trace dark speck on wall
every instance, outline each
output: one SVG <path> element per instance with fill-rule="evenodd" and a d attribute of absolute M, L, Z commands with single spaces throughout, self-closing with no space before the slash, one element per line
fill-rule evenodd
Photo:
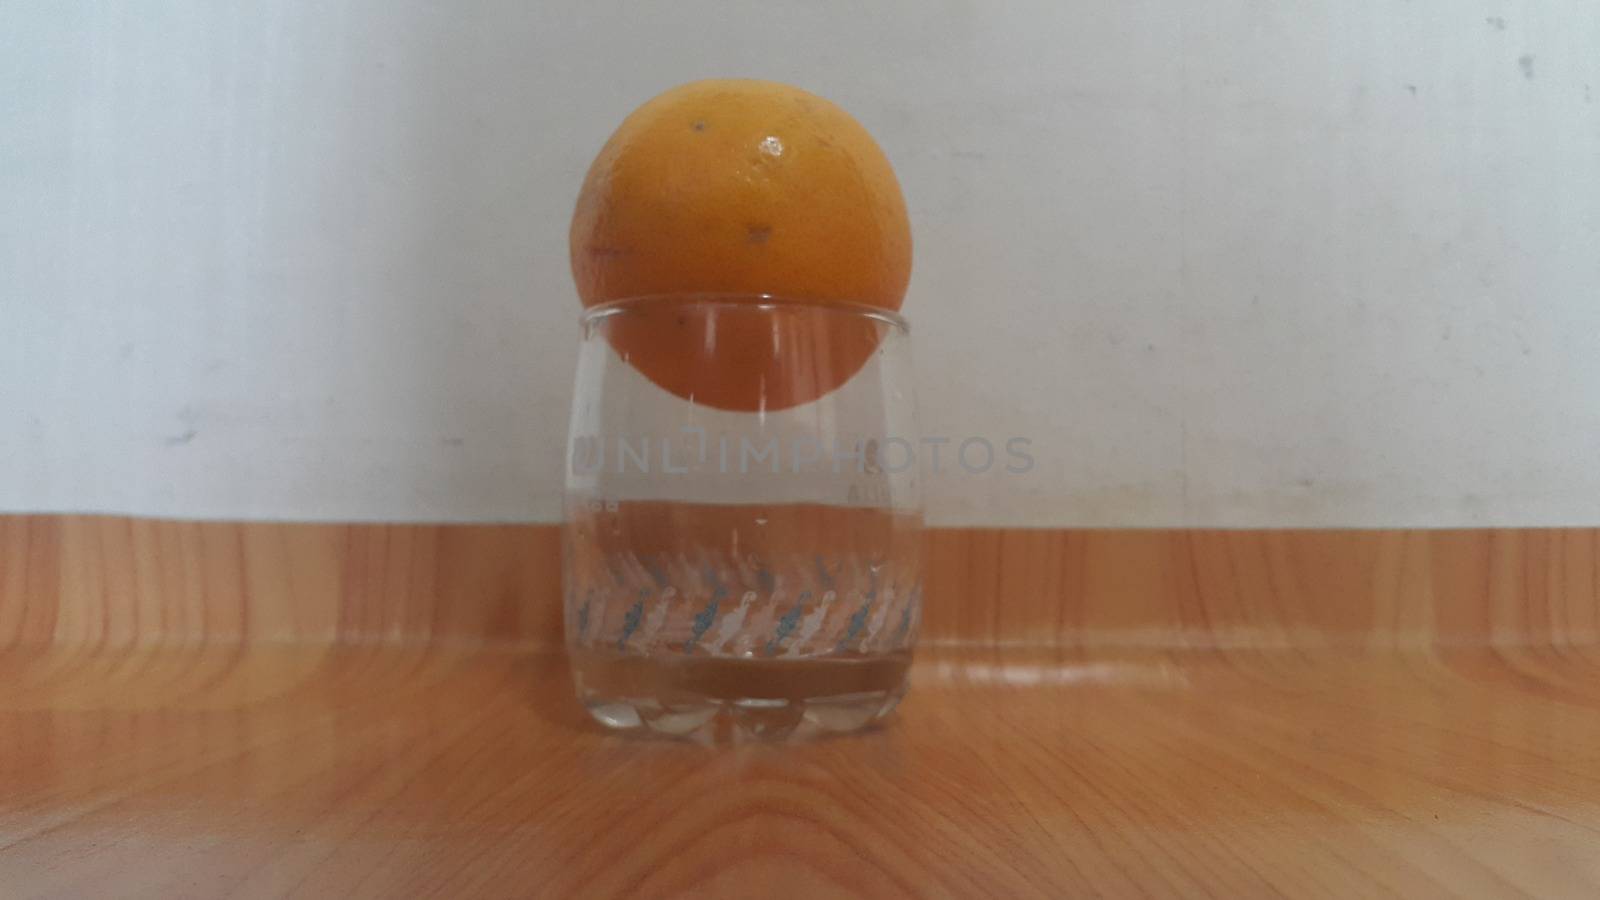
<path fill-rule="evenodd" d="M 696 119 L 691 124 L 691 128 L 697 132 L 703 132 L 707 130 L 707 123 L 703 120 Z"/>
<path fill-rule="evenodd" d="M 750 244 L 765 244 L 770 237 L 773 229 L 770 225 L 752 225 L 747 227 L 747 239 Z"/>
<path fill-rule="evenodd" d="M 1417 96 L 1418 89 L 1415 84 L 1406 84 L 1405 87 L 1408 92 L 1413 96 Z"/>
<path fill-rule="evenodd" d="M 171 436 L 164 440 L 164 444 L 169 447 L 173 447 L 186 445 L 192 442 L 198 434 L 197 430 L 191 428 L 177 435 Z"/>
<path fill-rule="evenodd" d="M 1532 54 L 1524 54 L 1518 58 L 1518 64 L 1524 77 L 1530 80 L 1534 78 L 1535 74 L 1534 66 L 1535 58 Z"/>
<path fill-rule="evenodd" d="M 1505 18 L 1496 16 L 1492 16 L 1485 19 L 1486 23 L 1495 30 L 1504 31 L 1507 26 L 1507 22 Z"/>

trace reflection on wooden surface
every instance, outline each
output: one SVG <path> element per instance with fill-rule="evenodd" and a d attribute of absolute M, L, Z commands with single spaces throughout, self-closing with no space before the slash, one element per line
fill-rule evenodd
<path fill-rule="evenodd" d="M 555 530 L 546 527 L 206 524 L 83 517 L 0 517 L 0 896 L 402 896 L 416 894 L 531 896 L 1264 896 L 1600 895 L 1600 659 L 1595 530 L 1443 532 L 1148 532 L 944 531 L 931 534 L 926 630 L 909 699 L 885 730 L 798 746 L 703 747 L 623 738 L 600 732 L 575 707 L 559 649 Z"/>
<path fill-rule="evenodd" d="M 1591 896 L 1600 885 L 1600 727 L 1592 656 L 1464 651 L 1440 655 L 1232 653 L 1123 654 L 1087 660 L 936 651 L 916 670 L 916 687 L 893 726 L 872 734 L 805 745 L 713 748 L 617 738 L 591 729 L 574 712 L 559 655 L 518 651 L 263 647 L 85 653 L 24 650 L 0 657 L 0 880 L 23 896 L 211 896 L 246 887 L 248 896 L 562 895 L 821 896 L 999 895 L 1008 896 L 1514 895 Z"/>

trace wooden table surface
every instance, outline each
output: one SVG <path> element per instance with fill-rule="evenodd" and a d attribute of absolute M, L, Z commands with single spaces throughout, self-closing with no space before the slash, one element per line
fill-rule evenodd
<path fill-rule="evenodd" d="M 1574 654 L 1322 655 L 1193 652 L 1038 658 L 932 649 L 916 669 L 914 691 L 891 726 L 866 735 L 801 745 L 716 748 L 615 737 L 588 725 L 572 702 L 561 657 L 545 652 L 266 647 L 97 653 L 15 652 L 0 657 L 0 877 L 5 896 L 781 896 L 1596 896 L 1600 886 L 1600 718 L 1595 659 Z"/>
<path fill-rule="evenodd" d="M 0 518 L 0 897 L 558 896 L 1211 896 L 1600 897 L 1600 532 L 935 532 L 925 636 L 909 698 L 885 729 L 811 744 L 714 748 L 616 736 L 592 726 L 574 702 L 556 634 L 553 531 L 502 527 L 208 525 L 75 517 Z"/>

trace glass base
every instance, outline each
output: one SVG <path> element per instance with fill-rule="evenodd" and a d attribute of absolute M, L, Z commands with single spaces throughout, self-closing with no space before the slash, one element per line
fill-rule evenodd
<path fill-rule="evenodd" d="M 786 741 L 859 731 L 885 719 L 906 693 L 910 661 L 909 652 L 869 656 L 835 656 L 811 659 L 731 658 L 679 655 L 648 656 L 636 654 L 575 651 L 571 660 L 578 697 L 596 722 L 610 729 L 646 733 L 705 742 Z"/>

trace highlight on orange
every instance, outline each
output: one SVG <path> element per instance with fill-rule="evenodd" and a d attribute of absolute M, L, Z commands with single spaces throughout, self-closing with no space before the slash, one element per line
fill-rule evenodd
<path fill-rule="evenodd" d="M 840 386 L 865 364 L 878 345 L 874 323 L 838 312 L 786 310 L 782 315 L 729 314 L 728 302 L 763 303 L 763 296 L 818 305 L 900 308 L 911 271 L 911 233 L 903 196 L 891 165 L 869 133 L 837 104 L 797 88 L 764 80 L 722 79 L 683 84 L 647 102 L 625 118 L 593 161 L 580 191 L 569 234 L 572 271 L 584 306 L 645 297 L 607 325 L 610 344 L 637 370 L 671 393 L 718 408 L 743 411 L 779 410 L 815 400 Z M 716 327 L 716 346 L 706 347 L 707 327 Z M 723 304 L 695 304 L 693 298 L 717 299 Z"/>

